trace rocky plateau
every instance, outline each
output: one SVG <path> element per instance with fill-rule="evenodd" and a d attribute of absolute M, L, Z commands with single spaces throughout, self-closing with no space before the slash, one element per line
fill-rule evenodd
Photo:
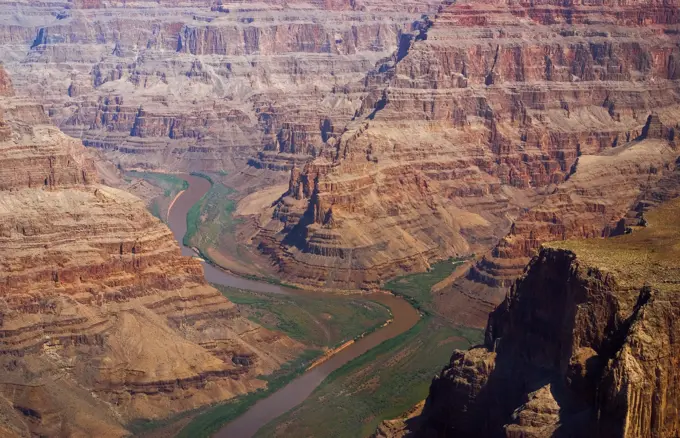
<path fill-rule="evenodd" d="M 484 344 L 467 351 L 455 351 L 449 364 L 433 382 L 416 431 L 408 428 L 381 428 L 379 436 L 421 436 L 536 437 L 674 437 L 680 434 L 678 352 L 678 323 L 680 282 L 679 225 L 680 201 L 676 199 L 644 212 L 644 226 L 632 227 L 632 233 L 605 239 L 569 240 L 545 244 L 501 304 L 489 317 Z"/>

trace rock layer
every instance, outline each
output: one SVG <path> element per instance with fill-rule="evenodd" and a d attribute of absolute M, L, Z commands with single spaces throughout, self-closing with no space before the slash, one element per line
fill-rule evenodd
<path fill-rule="evenodd" d="M 547 244 L 531 262 L 524 276 L 517 281 L 503 303 L 489 316 L 484 345 L 465 352 L 456 350 L 449 364 L 433 382 L 423 415 L 422 436 L 539 437 L 560 436 L 627 437 L 668 437 L 680 434 L 677 412 L 680 399 L 680 375 L 675 364 L 677 357 L 680 270 L 678 249 L 680 201 L 674 200 L 644 214 L 645 227 L 626 235 L 606 239 L 572 240 Z"/>
<path fill-rule="evenodd" d="M 265 385 L 256 376 L 269 373 L 294 356 L 301 346 L 284 336 L 264 329 L 241 317 L 237 308 L 204 280 L 202 267 L 197 260 L 182 256 L 170 230 L 147 212 L 143 202 L 129 194 L 100 184 L 94 162 L 80 142 L 67 136 L 50 124 L 41 107 L 27 100 L 1 96 L 2 125 L 8 133 L 0 141 L 0 362 L 0 414 L 15 434 L 55 436 L 126 436 L 125 423 L 138 418 L 161 418 L 170 414 L 232 397 Z"/>
<path fill-rule="evenodd" d="M 444 3 L 433 20 L 424 20 L 420 34 L 391 60 L 365 77 L 365 98 L 356 118 L 339 138 L 329 139 L 314 161 L 292 171 L 290 189 L 279 204 L 273 221 L 262 234 L 260 247 L 274 258 L 287 278 L 313 284 L 369 286 L 399 272 L 426 268 L 432 258 L 489 250 L 505 232 L 512 233 L 493 255 L 501 261 L 489 259 L 471 275 L 495 285 L 507 285 L 518 272 L 505 273 L 503 264 L 522 267 L 541 240 L 607 234 L 635 203 L 647 183 L 675 165 L 674 133 L 680 120 L 680 82 L 677 75 L 678 8 L 675 2 L 584 3 L 492 1 L 474 2 Z M 652 136 L 661 137 L 669 144 L 634 154 L 626 152 L 637 138 L 652 138 L 643 130 L 652 111 L 658 113 L 662 126 L 652 129 Z M 549 223 L 559 208 L 585 214 L 560 227 Z M 603 162 L 611 176 L 626 181 L 623 185 L 594 181 L 596 170 Z M 513 247 L 512 239 L 529 241 L 504 252 L 504 246 Z M 534 221 L 541 236 L 532 235 Z"/>
<path fill-rule="evenodd" d="M 43 100 L 53 120 L 68 134 L 82 139 L 86 145 L 102 149 L 109 159 L 129 167 L 174 170 L 240 170 L 247 160 L 258 168 L 285 169 L 310 159 L 323 142 L 355 114 L 361 103 L 361 93 L 353 91 L 350 85 L 360 81 L 367 70 L 396 50 L 403 36 L 412 32 L 412 22 L 437 7 L 438 0 L 417 0 L 396 4 L 379 0 L 330 2 L 266 1 L 255 3 L 201 1 L 164 3 L 150 2 L 77 2 L 25 3 L 9 1 L 0 4 L 0 45 L 7 68 L 15 75 L 17 89 Z"/>

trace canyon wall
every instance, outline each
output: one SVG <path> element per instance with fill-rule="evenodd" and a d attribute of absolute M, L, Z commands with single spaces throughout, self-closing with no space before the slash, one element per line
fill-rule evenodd
<path fill-rule="evenodd" d="M 147 212 L 142 201 L 129 194 L 100 184 L 95 163 L 79 140 L 66 136 L 50 122 L 42 106 L 24 98 L 14 97 L 5 72 L 0 67 L 0 404 L 1 432 L 16 436 L 126 436 L 126 423 L 138 419 L 159 419 L 178 412 L 227 399 L 266 385 L 257 376 L 269 373 L 297 355 L 302 346 L 283 335 L 261 328 L 240 315 L 237 307 L 205 282 L 199 260 L 182 256 L 170 230 Z"/>
<path fill-rule="evenodd" d="M 255 166 L 247 171 L 256 175 L 261 169 L 286 170 L 313 157 L 326 139 L 338 132 L 360 107 L 364 90 L 356 85 L 375 64 L 395 51 L 402 40 L 414 31 L 414 21 L 436 8 L 437 0 L 415 0 L 396 4 L 379 0 L 347 1 L 275 1 L 226 3 L 206 1 L 122 2 L 118 1 L 25 3 L 10 1 L 0 2 L 0 59 L 14 76 L 16 88 L 44 103 L 53 121 L 67 134 L 81 138 L 86 146 L 100 148 L 109 159 L 126 167 L 174 170 L 243 170 L 246 161 Z"/>
<path fill-rule="evenodd" d="M 680 267 L 678 250 L 680 201 L 674 199 L 643 214 L 645 227 L 634 226 L 631 233 L 612 238 L 562 241 L 544 245 L 502 303 L 489 317 L 484 344 L 467 351 L 455 351 L 450 363 L 432 383 L 417 436 L 535 437 L 574 436 L 609 437 L 670 437 L 679 435 L 678 404 L 680 397 L 680 374 L 677 368 Z"/>
<path fill-rule="evenodd" d="M 425 0 L 394 4 L 377 0 L 353 1 L 280 2 L 272 0 L 255 4 L 194 1 L 165 3 L 116 1 L 31 3 L 6 2 L 0 10 L 1 61 L 15 74 L 15 87 L 45 103 L 50 117 L 67 133 L 102 151 L 106 158 L 126 168 L 147 169 L 229 171 L 234 186 L 251 192 L 257 184 L 282 182 L 290 171 L 290 189 L 252 242 L 268 255 L 287 281 L 330 287 L 373 287 L 389 276 L 428 268 L 431 261 L 448 256 L 484 254 L 466 280 L 494 288 L 509 286 L 543 240 L 610 235 L 641 199 L 647 183 L 675 167 L 676 152 L 663 147 L 633 154 L 625 152 L 639 138 L 664 138 L 672 144 L 679 119 L 678 12 L 676 2 L 544 2 L 539 5 L 521 1 L 443 2 Z M 642 132 L 651 114 L 658 129 L 650 134 Z M 609 177 L 595 176 L 604 167 Z M 611 177 L 623 184 L 607 184 Z"/>
<path fill-rule="evenodd" d="M 482 254 L 498 246 L 473 269 L 467 279 L 494 287 L 509 285 L 543 240 L 608 235 L 639 201 L 646 187 L 676 167 L 675 131 L 680 121 L 680 78 L 677 73 L 679 8 L 675 2 L 544 2 L 539 5 L 521 1 L 462 1 L 442 4 L 436 16 L 422 20 L 419 32 L 406 47 L 365 77 L 363 105 L 341 135 L 328 139 L 313 161 L 292 170 L 289 189 L 279 202 L 273 218 L 260 235 L 259 246 L 278 264 L 284 277 L 292 281 L 332 287 L 377 285 L 382 279 L 407 271 L 427 269 L 431 260 L 455 255 Z"/>

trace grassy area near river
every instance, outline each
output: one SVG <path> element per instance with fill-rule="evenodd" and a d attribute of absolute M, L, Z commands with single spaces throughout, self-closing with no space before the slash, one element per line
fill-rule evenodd
<path fill-rule="evenodd" d="M 148 208 L 152 214 L 163 221 L 167 221 L 167 213 L 166 209 L 178 193 L 188 188 L 188 183 L 184 180 L 174 175 L 164 173 L 148 172 L 129 171 L 125 173 L 127 182 L 132 182 L 132 178 L 143 179 L 155 186 L 163 190 L 163 194 L 150 201 Z"/>
<path fill-rule="evenodd" d="M 360 335 L 375 330 L 391 317 L 389 310 L 381 304 L 370 301 L 347 297 L 320 295 L 316 296 L 281 295 L 260 293 L 232 288 L 220 285 L 213 285 L 238 306 L 240 311 L 248 318 L 270 329 L 280 331 L 306 345 L 307 349 L 299 356 L 270 375 L 260 377 L 267 382 L 267 388 L 239 396 L 225 403 L 185 413 L 160 421 L 138 421 L 129 426 L 136 436 L 153 436 L 166 430 L 179 437 L 209 437 L 223 425 L 238 417 L 257 401 L 270 395 L 304 372 L 309 365 L 326 351 Z"/>
<path fill-rule="evenodd" d="M 396 417 L 426 397 L 432 377 L 444 366 L 455 348 L 464 349 L 481 341 L 483 335 L 481 330 L 453 325 L 436 315 L 430 288 L 450 275 L 464 260 L 450 259 L 433 265 L 430 271 L 396 278 L 387 282 L 383 287 L 408 300 L 424 315 L 420 322 L 408 331 L 381 344 L 332 373 L 305 402 L 262 428 L 258 433 L 259 437 L 320 436 L 358 437 L 370 435 L 382 420 Z M 302 372 L 325 349 L 334 347 L 364 331 L 370 331 L 386 319 L 387 310 L 377 304 L 326 295 L 311 298 L 303 296 L 274 296 L 229 288 L 220 288 L 227 297 L 238 305 L 248 318 L 268 328 L 281 331 L 305 344 L 309 348 L 304 355 L 272 375 L 263 377 L 268 383 L 267 389 L 241 396 L 227 403 L 192 414 L 190 422 L 186 416 L 179 436 L 208 436 L 244 412 L 257 401 L 276 391 Z M 196 247 L 217 264 L 225 264 L 210 255 L 220 255 L 214 250 L 228 248 L 230 258 L 247 264 L 247 258 L 241 256 L 234 235 L 240 219 L 234 217 L 237 192 L 212 180 L 212 187 L 189 212 L 186 244 Z"/>
<path fill-rule="evenodd" d="M 408 300 L 417 308 L 422 311 L 427 311 L 432 309 L 432 299 L 431 290 L 433 286 L 448 277 L 457 267 L 465 262 L 465 259 L 459 259 L 451 258 L 451 259 L 434 264 L 429 271 L 397 277 L 385 283 L 383 288 L 403 297 Z"/>
<path fill-rule="evenodd" d="M 300 405 L 262 428 L 256 437 L 270 437 L 325 436 L 354 438 L 371 435 L 381 421 L 397 417 L 426 397 L 432 379 L 448 361 L 454 349 L 466 349 L 482 340 L 483 334 L 481 330 L 462 326 L 454 326 L 436 315 L 431 305 L 430 292 L 432 287 L 453 272 L 462 261 L 452 259 L 435 264 L 430 271 L 397 278 L 387 283 L 385 287 L 408 299 L 424 313 L 423 318 L 410 330 L 383 343 L 335 371 Z"/>
<path fill-rule="evenodd" d="M 298 358 L 284 365 L 271 375 L 262 377 L 267 383 L 267 387 L 235 398 L 226 403 L 209 408 L 197 415 L 185 426 L 179 432 L 175 437 L 179 438 L 208 438 L 220 429 L 223 425 L 236 418 L 245 412 L 258 401 L 268 396 L 284 386 L 296 377 L 302 374 L 315 359 L 321 355 L 320 350 L 305 350 Z"/>
<path fill-rule="evenodd" d="M 267 383 L 267 388 L 238 397 L 228 402 L 206 410 L 195 416 L 179 433 L 178 437 L 207 437 L 217 431 L 221 426 L 238 417 L 257 401 L 268 396 L 302 373 L 317 358 L 327 350 L 365 333 L 373 331 L 390 318 L 389 310 L 382 305 L 374 302 L 346 297 L 320 295 L 316 296 L 284 295 L 268 294 L 215 285 L 227 298 L 239 306 L 239 310 L 250 319 L 268 328 L 282 332 L 306 345 L 308 349 L 294 361 L 286 365 L 271 375 L 262 377 Z"/>
<path fill-rule="evenodd" d="M 391 317 L 389 310 L 384 306 L 378 303 L 348 296 L 318 295 L 281 295 L 260 293 L 215 285 L 226 297 L 239 306 L 240 311 L 251 320 L 270 329 L 280 331 L 310 347 L 315 346 L 319 348 L 332 348 L 363 333 L 373 330 L 383 324 Z"/>
<path fill-rule="evenodd" d="M 239 232 L 239 226 L 244 223 L 244 219 L 236 215 L 239 193 L 232 188 L 224 185 L 209 175 L 194 173 L 191 174 L 206 179 L 211 183 L 210 189 L 198 202 L 191 207 L 187 214 L 187 229 L 183 242 L 187 246 L 193 247 L 199 250 L 202 256 L 215 264 L 249 279 L 277 284 L 282 284 L 278 280 L 262 272 L 262 268 L 255 259 L 250 251 L 237 236 Z"/>
<path fill-rule="evenodd" d="M 184 238 L 185 245 L 195 246 L 202 249 L 209 247 L 219 247 L 220 237 L 224 235 L 233 234 L 240 219 L 232 217 L 236 207 L 236 201 L 234 197 L 237 193 L 234 189 L 212 181 L 211 189 L 196 203 L 192 206 L 187 215 L 187 231 Z"/>
<path fill-rule="evenodd" d="M 128 429 L 132 432 L 133 436 L 141 438 L 148 437 L 160 437 L 171 436 L 193 438 L 208 438 L 218 430 L 223 425 L 236 418 L 246 411 L 255 403 L 273 393 L 304 372 L 313 361 L 322 355 L 322 351 L 318 349 L 309 349 L 304 351 L 295 359 L 287 363 L 270 375 L 260 377 L 267 382 L 267 387 L 235 398 L 225 403 L 180 413 L 171 417 L 156 421 L 138 420 L 128 425 Z"/>

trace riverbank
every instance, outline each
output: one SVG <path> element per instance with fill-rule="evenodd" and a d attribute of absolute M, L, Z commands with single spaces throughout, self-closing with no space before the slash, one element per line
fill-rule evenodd
<path fill-rule="evenodd" d="M 255 436 L 261 438 L 302 436 L 365 437 L 371 435 L 382 421 L 400 416 L 426 397 L 432 378 L 448 361 L 453 349 L 466 349 L 482 340 L 483 332 L 479 329 L 455 325 L 438 315 L 431 299 L 434 286 L 457 270 L 463 261 L 452 259 L 433 264 L 431 271 L 396 278 L 384 285 L 420 310 L 423 316 L 417 324 L 406 332 L 383 343 L 333 372 L 304 402 L 260 429 Z"/>
<path fill-rule="evenodd" d="M 220 430 L 216 436 L 246 437 L 254 435 L 261 426 L 303 402 L 307 397 L 330 373 L 382 343 L 407 331 L 419 321 L 419 313 L 403 299 L 384 293 L 375 293 L 364 295 L 348 295 L 346 299 L 377 301 L 391 310 L 394 322 L 382 327 L 359 339 L 309 371 L 303 372 L 309 366 L 301 367 L 302 374 L 290 381 L 297 371 L 285 373 L 269 383 L 269 391 L 252 393 L 237 403 L 228 403 L 195 413 L 192 419 L 178 435 L 189 433 L 192 437 L 207 436 L 221 424 L 246 410 L 243 414 Z M 177 197 L 169 214 L 169 225 L 184 254 L 190 256 L 196 255 L 192 249 L 184 245 L 184 237 L 187 231 L 187 215 L 192 207 L 206 194 L 212 185 L 210 181 L 195 175 L 178 175 L 190 185 L 181 195 Z M 232 275 L 208 263 L 203 263 L 206 278 L 209 282 L 235 288 L 248 289 L 267 294 L 308 294 L 310 292 L 284 288 L 280 286 L 246 279 Z M 321 295 L 317 298 L 321 300 L 329 298 Z M 285 384 L 286 379 L 291 383 Z"/>

